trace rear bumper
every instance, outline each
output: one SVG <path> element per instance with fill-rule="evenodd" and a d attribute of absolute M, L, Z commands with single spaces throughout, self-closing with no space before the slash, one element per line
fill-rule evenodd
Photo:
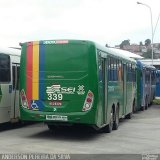
<path fill-rule="evenodd" d="M 47 112 L 35 111 L 26 109 L 21 107 L 20 110 L 20 119 L 23 121 L 31 121 L 44 122 L 52 124 L 58 124 L 62 122 L 62 123 L 71 124 L 81 124 L 94 125 L 96 124 L 95 119 L 95 112 L 91 110 L 86 112 L 79 112 L 65 113 Z M 56 117 L 62 117 L 62 119 L 60 120 L 56 120 L 54 117 L 58 116 Z M 48 118 L 49 117 L 51 118 Z"/>

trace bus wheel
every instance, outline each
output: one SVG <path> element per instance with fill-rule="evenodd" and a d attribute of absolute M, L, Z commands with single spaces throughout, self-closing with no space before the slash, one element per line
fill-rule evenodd
<path fill-rule="evenodd" d="M 137 112 L 136 111 L 135 99 L 134 98 L 133 105 L 133 113 Z"/>
<path fill-rule="evenodd" d="M 125 118 L 127 119 L 131 119 L 133 114 L 134 103 L 133 101 L 132 108 L 132 112 L 126 115 Z"/>
<path fill-rule="evenodd" d="M 146 106 L 141 106 L 141 109 L 139 110 L 144 111 L 145 107 Z"/>
<path fill-rule="evenodd" d="M 111 110 L 110 117 L 110 121 L 108 125 L 103 128 L 103 131 L 106 133 L 111 133 L 113 128 L 113 124 L 114 118 L 113 107 Z"/>
<path fill-rule="evenodd" d="M 49 129 L 49 130 L 53 130 L 57 128 L 55 127 L 57 126 L 48 124 L 47 125 Z"/>
<path fill-rule="evenodd" d="M 114 115 L 113 128 L 113 130 L 117 130 L 119 126 L 119 107 L 117 105 Z"/>

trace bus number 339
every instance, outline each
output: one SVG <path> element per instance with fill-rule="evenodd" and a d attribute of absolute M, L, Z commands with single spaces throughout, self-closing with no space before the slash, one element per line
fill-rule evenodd
<path fill-rule="evenodd" d="M 49 92 L 48 96 L 48 100 L 62 100 L 63 99 L 63 95 L 61 94 L 50 94 Z"/>

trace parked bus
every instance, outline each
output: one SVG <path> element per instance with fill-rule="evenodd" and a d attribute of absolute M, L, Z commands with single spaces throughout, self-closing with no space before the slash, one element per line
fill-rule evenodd
<path fill-rule="evenodd" d="M 137 74 L 136 72 L 137 78 L 137 103 L 136 107 L 137 106 L 136 110 L 141 110 L 148 109 L 148 107 L 152 102 L 155 97 L 156 81 L 156 68 L 153 66 L 148 65 L 138 60 L 137 61 Z"/>
<path fill-rule="evenodd" d="M 156 73 L 156 97 L 160 97 L 160 70 L 157 70 Z"/>
<path fill-rule="evenodd" d="M 135 101 L 136 78 L 135 73 L 136 61 L 113 51 L 108 48 L 100 46 L 93 42 L 80 40 L 46 40 L 40 41 L 27 42 L 22 44 L 20 76 L 20 109 L 21 119 L 24 121 L 41 121 L 47 123 L 48 127 L 51 129 L 58 125 L 64 125 L 81 124 L 93 126 L 96 129 L 100 129 L 106 132 L 110 132 L 114 129 L 117 129 L 119 124 L 119 118 L 131 118 Z"/>
<path fill-rule="evenodd" d="M 0 48 L 0 123 L 11 122 L 16 122 L 19 118 L 19 83 L 20 57 L 20 50 L 18 50 L 10 48 Z"/>

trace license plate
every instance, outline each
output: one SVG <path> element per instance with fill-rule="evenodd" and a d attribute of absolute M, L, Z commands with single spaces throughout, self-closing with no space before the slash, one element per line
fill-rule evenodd
<path fill-rule="evenodd" d="M 68 121 L 68 117 L 67 116 L 55 115 L 46 115 L 46 120 L 51 120 L 64 121 Z"/>

